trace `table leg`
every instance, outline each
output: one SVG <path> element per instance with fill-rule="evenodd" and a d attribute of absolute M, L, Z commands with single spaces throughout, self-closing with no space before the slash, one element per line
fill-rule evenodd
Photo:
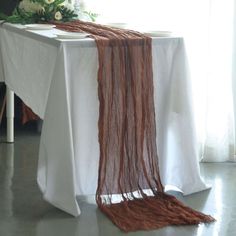
<path fill-rule="evenodd" d="M 7 87 L 7 105 L 6 109 L 7 125 L 7 142 L 11 143 L 14 142 L 14 92 L 12 91 Z"/>

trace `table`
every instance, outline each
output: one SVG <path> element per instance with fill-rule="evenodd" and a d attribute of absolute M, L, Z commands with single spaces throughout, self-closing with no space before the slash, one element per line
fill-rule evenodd
<path fill-rule="evenodd" d="M 6 93 L 7 101 L 8 101 L 6 105 L 7 126 L 7 142 L 12 143 L 14 140 L 14 104 L 14 94 L 7 86 Z M 3 63 L 2 59 L 1 46 L 0 48 L 0 83 L 3 82 L 4 82 L 4 78 Z M 1 20 L 0 23 L 1 25 Z M 0 109 L 1 111 L 1 106 Z"/>
<path fill-rule="evenodd" d="M 57 29 L 42 31 L 30 31 L 22 29 L 22 26 L 5 23 L 0 28 L 0 39 L 2 55 L 2 65 L 4 73 L 4 80 L 8 88 L 15 92 L 32 110 L 44 120 L 41 134 L 38 167 L 37 180 L 45 200 L 57 207 L 75 216 L 80 215 L 80 209 L 76 197 L 80 195 L 95 194 L 97 184 L 99 155 L 98 132 L 97 123 L 98 119 L 97 74 L 98 65 L 97 50 L 93 39 L 71 40 L 59 40 L 54 38 L 54 34 Z M 192 110 L 191 87 L 183 37 L 170 37 L 168 38 L 153 38 L 152 43 L 155 109 L 157 129 L 157 143 L 162 184 L 167 188 L 171 186 L 177 188 L 185 194 L 190 194 L 208 188 L 201 178 L 199 168 L 197 146 Z"/>

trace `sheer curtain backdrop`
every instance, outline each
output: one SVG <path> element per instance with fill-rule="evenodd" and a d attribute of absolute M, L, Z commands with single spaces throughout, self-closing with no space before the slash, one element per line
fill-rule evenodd
<path fill-rule="evenodd" d="M 219 162 L 228 161 L 236 161 L 235 144 L 236 146 L 235 136 L 236 130 L 235 126 L 236 96 L 236 49 L 235 45 L 236 39 L 236 16 L 236 0 L 161 0 L 147 0 L 143 1 L 137 0 L 84 0 L 85 7 L 91 11 L 99 13 L 98 21 L 103 22 L 127 22 L 129 26 L 139 30 L 170 30 L 180 35 L 184 36 L 186 44 L 190 67 L 193 91 L 196 128 L 199 142 L 199 158 L 203 161 Z"/>

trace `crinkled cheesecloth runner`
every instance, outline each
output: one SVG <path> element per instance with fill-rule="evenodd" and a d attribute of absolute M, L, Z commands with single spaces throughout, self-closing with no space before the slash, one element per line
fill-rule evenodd
<path fill-rule="evenodd" d="M 188 225 L 214 221 L 214 218 L 194 210 L 184 205 L 173 196 L 165 194 L 163 188 L 160 178 L 156 142 L 156 126 L 155 122 L 153 77 L 152 74 L 152 43 L 150 38 L 138 32 L 128 30 L 112 28 L 92 23 L 77 21 L 65 23 L 56 23 L 58 29 L 75 32 L 86 32 L 91 34 L 91 37 L 95 39 L 98 51 L 98 55 L 99 67 L 97 77 L 98 84 L 99 110 L 99 119 L 98 123 L 100 152 L 98 184 L 96 194 L 96 199 L 99 209 L 111 219 L 113 223 L 126 232 L 138 230 L 146 230 L 157 229 L 169 225 Z"/>
<path fill-rule="evenodd" d="M 40 118 L 30 109 L 32 108 L 30 108 L 22 102 L 22 124 L 26 124 L 27 122 L 35 120 L 39 120 Z"/>

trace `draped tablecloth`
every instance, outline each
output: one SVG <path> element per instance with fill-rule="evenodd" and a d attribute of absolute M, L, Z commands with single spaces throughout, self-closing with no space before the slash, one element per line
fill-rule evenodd
<path fill-rule="evenodd" d="M 53 38 L 56 29 L 44 31 L 27 31 L 18 25 L 4 24 L 0 28 L 0 38 L 5 82 L 30 108 L 44 120 L 41 135 L 37 178 L 39 186 L 45 199 L 55 206 L 75 216 L 80 215 L 80 209 L 76 197 L 82 195 L 95 194 L 97 184 L 99 155 L 98 132 L 98 117 L 99 105 L 97 91 L 97 78 L 98 62 L 96 45 L 93 39 L 71 40 L 60 40 Z M 157 142 L 161 179 L 164 186 L 174 186 L 185 194 L 189 194 L 203 190 L 207 188 L 200 175 L 199 169 L 195 131 L 193 120 L 191 94 L 191 88 L 183 37 L 169 37 L 167 38 L 153 38 L 152 43 L 154 89 L 157 132 Z"/>
<path fill-rule="evenodd" d="M 4 82 L 4 77 L 3 68 L 2 57 L 1 48 L 1 44 L 0 46 L 0 82 Z"/>

